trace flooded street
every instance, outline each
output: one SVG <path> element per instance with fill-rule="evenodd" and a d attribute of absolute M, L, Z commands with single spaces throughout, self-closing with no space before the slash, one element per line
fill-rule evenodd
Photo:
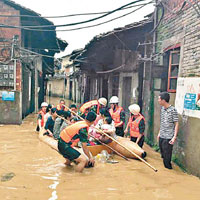
<path fill-rule="evenodd" d="M 140 161 L 136 160 L 126 161 L 115 155 L 114 159 L 120 162 L 115 164 L 97 162 L 94 168 L 87 169 L 81 174 L 75 173 L 73 167 L 66 167 L 64 164 L 64 159 L 60 154 L 38 139 L 38 134 L 35 130 L 36 124 L 36 115 L 32 114 L 26 118 L 21 126 L 13 125 L 6 125 L 0 126 L 0 178 L 1 176 L 0 189 L 1 199 L 14 199 L 25 200 L 23 199 L 34 200 L 38 199 L 45 200 L 63 200 L 67 199 L 74 200 L 87 200 L 91 199 L 100 200 L 120 200 L 145 200 L 149 199 L 160 200 L 172 199 L 177 200 L 199 200 L 200 194 L 200 182 L 199 178 L 183 173 L 177 166 L 173 165 L 173 170 L 168 170 L 164 168 L 160 155 L 152 150 L 147 145 L 144 147 L 147 153 L 146 161 L 159 170 L 157 173 Z"/>

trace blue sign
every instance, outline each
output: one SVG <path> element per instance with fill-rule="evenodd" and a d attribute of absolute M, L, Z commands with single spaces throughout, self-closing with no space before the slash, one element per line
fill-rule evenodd
<path fill-rule="evenodd" d="M 3 91 L 2 94 L 2 100 L 5 101 L 14 101 L 15 99 L 15 94 L 16 93 L 12 92 Z"/>
<path fill-rule="evenodd" d="M 194 110 L 196 109 L 196 96 L 198 95 L 190 93 L 186 93 L 184 99 L 184 107 L 185 109 Z"/>

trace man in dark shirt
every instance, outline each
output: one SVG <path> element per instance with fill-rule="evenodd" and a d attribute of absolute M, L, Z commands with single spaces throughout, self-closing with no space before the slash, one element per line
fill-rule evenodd
<path fill-rule="evenodd" d="M 51 116 L 49 117 L 48 118 L 44 128 L 46 133 L 45 132 L 46 135 L 53 136 L 53 132 L 55 121 L 57 117 L 57 112 L 56 114 L 57 109 L 56 108 L 52 108 L 51 111 Z"/>

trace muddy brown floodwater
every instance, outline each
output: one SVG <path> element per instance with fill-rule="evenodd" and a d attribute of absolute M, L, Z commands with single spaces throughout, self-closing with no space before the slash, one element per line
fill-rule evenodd
<path fill-rule="evenodd" d="M 8 125 L 0 126 L 0 199 L 38 200 L 102 200 L 163 200 L 171 199 L 176 200 L 200 200 L 200 179 L 196 177 L 183 173 L 176 165 L 173 165 L 174 170 L 168 170 L 164 168 L 159 153 L 154 152 L 151 148 L 146 145 L 144 147 L 148 154 L 146 160 L 153 166 L 158 169 L 157 173 L 140 161 L 136 160 L 126 161 L 114 155 L 114 159 L 120 162 L 115 164 L 96 162 L 95 168 L 85 169 L 83 173 L 75 173 L 73 167 L 65 167 L 63 158 L 60 154 L 38 139 L 38 135 L 35 131 L 36 123 L 36 115 L 31 114 L 24 120 L 22 125 Z"/>

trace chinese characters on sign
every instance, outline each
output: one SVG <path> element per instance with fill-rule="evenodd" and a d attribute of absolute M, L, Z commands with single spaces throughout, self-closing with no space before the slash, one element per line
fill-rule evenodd
<path fill-rule="evenodd" d="M 12 92 L 3 91 L 2 94 L 2 100 L 5 101 L 14 101 L 15 99 L 15 94 L 16 93 Z"/>
<path fill-rule="evenodd" d="M 193 117 L 200 118 L 200 78 L 186 78 L 180 77 L 182 78 L 178 78 L 177 84 L 177 88 L 175 106 L 179 114 L 188 116 Z"/>

